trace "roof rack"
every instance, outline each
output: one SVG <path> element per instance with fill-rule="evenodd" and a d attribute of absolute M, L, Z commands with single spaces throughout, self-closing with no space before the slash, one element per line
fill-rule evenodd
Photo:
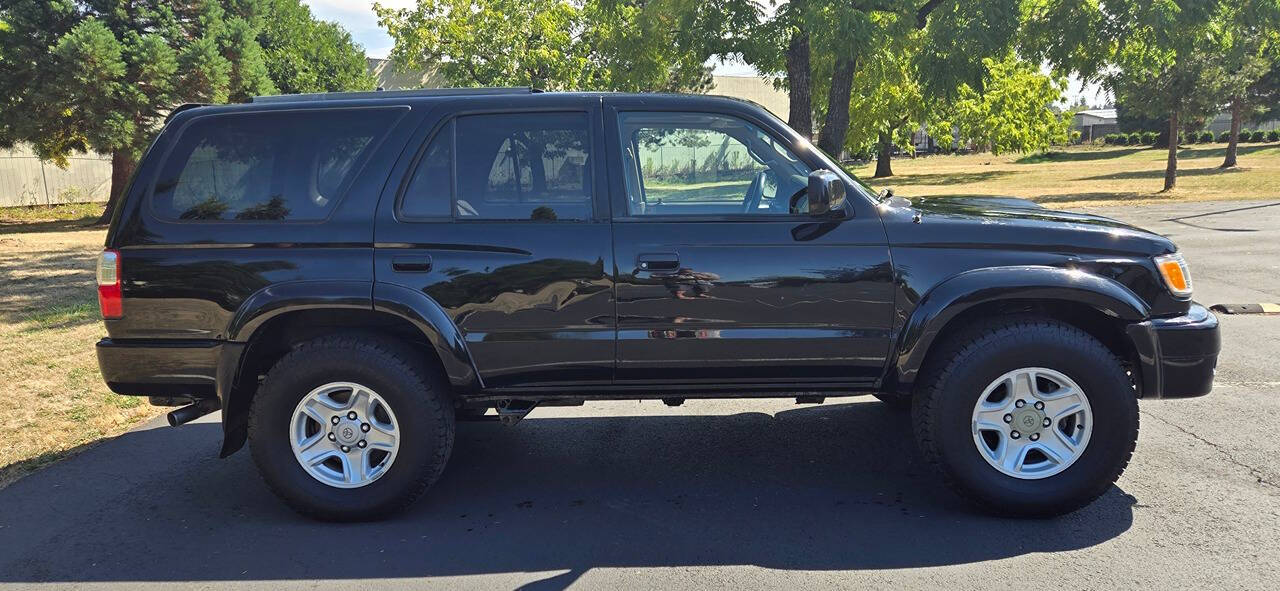
<path fill-rule="evenodd" d="M 485 87 L 481 88 L 444 88 L 383 91 L 334 92 L 255 96 L 250 102 L 261 103 L 339 100 L 378 99 L 423 97 L 522 94 L 529 94 L 541 91 L 527 87 Z"/>

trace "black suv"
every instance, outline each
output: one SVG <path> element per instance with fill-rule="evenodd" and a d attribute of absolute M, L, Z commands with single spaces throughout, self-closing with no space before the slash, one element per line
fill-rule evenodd
<path fill-rule="evenodd" d="M 262 476 L 289 505 L 322 519 L 369 519 L 406 507 L 439 477 L 451 452 L 456 420 L 517 421 L 537 405 L 580 404 L 583 400 L 784 397 L 815 403 L 829 396 L 872 394 L 893 407 L 908 408 L 923 455 L 958 492 L 991 512 L 1021 515 L 1059 514 L 1091 502 L 1118 478 L 1131 456 L 1138 431 L 1138 399 L 1200 396 L 1210 391 L 1219 345 L 1217 318 L 1192 300 L 1187 265 L 1168 239 L 1105 218 L 1050 210 L 1012 199 L 909 199 L 876 194 L 760 106 L 720 97 L 486 89 L 263 97 L 245 105 L 184 107 L 174 112 L 143 160 L 114 216 L 98 269 L 100 303 L 109 336 L 96 345 L 102 373 L 111 390 L 175 406 L 173 425 L 221 409 L 225 457 L 249 441 Z"/>

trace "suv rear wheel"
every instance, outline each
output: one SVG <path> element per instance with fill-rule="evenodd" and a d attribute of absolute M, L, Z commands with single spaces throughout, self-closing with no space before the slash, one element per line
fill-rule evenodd
<path fill-rule="evenodd" d="M 377 519 L 408 506 L 440 476 L 450 453 L 454 436 L 454 413 L 442 380 L 413 353 L 396 342 L 373 336 L 330 336 L 303 343 L 273 365 L 252 404 L 249 431 L 252 453 L 263 477 L 272 490 L 296 511 L 318 519 L 343 521 Z"/>
<path fill-rule="evenodd" d="M 916 393 L 913 410 L 917 440 L 926 459 L 937 467 L 951 488 L 989 512 L 1006 515 L 1045 516 L 1068 513 L 1091 502 L 1109 488 L 1125 469 L 1136 443 L 1139 422 L 1136 395 L 1120 361 L 1101 342 L 1077 328 L 1054 320 L 1030 317 L 1007 317 L 978 322 L 949 339 L 926 366 Z"/>

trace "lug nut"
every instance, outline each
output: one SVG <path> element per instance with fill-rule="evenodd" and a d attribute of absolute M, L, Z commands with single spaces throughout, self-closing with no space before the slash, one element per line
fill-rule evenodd
<path fill-rule="evenodd" d="M 1035 402 L 1034 407 L 1038 410 L 1043 410 L 1045 405 L 1042 401 L 1039 401 Z"/>
<path fill-rule="evenodd" d="M 1013 430 L 1010 435 L 1012 439 L 1018 439 L 1022 436 L 1021 435 L 1019 431 Z"/>
<path fill-rule="evenodd" d="M 1026 404 L 1024 400 L 1019 399 L 1015 402 L 1015 406 L 1018 408 L 1022 408 Z"/>
<path fill-rule="evenodd" d="M 1043 427 L 1047 427 L 1051 426 L 1052 422 L 1051 419 L 1050 419 L 1046 417 L 1043 421 Z"/>
<path fill-rule="evenodd" d="M 1030 441 L 1037 441 L 1040 437 L 1038 433 L 1034 433 L 1029 436 Z"/>
<path fill-rule="evenodd" d="M 364 440 L 360 440 L 357 445 L 361 448 L 365 448 L 367 446 L 367 442 Z"/>
<path fill-rule="evenodd" d="M 362 432 L 367 432 L 371 429 L 370 428 L 369 424 L 365 423 L 360 426 Z"/>
<path fill-rule="evenodd" d="M 330 433 L 328 434 L 328 438 L 331 442 L 332 441 L 336 440 L 336 436 L 334 433 Z"/>
<path fill-rule="evenodd" d="M 340 418 L 336 415 L 331 418 L 331 423 L 335 425 L 339 423 L 340 422 Z"/>
<path fill-rule="evenodd" d="M 350 451 L 350 448 L 347 446 L 343 445 L 342 447 L 341 445 L 341 450 L 345 453 Z"/>
<path fill-rule="evenodd" d="M 1012 421 L 1012 415 L 1010 414 L 1006 414 L 1003 418 L 1004 422 L 1009 423 L 1013 422 Z"/>
<path fill-rule="evenodd" d="M 350 411 L 347 415 L 348 418 L 353 420 L 357 418 L 357 413 L 354 411 Z"/>

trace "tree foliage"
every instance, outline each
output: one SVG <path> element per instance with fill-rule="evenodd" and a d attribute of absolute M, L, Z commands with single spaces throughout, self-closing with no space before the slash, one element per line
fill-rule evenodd
<path fill-rule="evenodd" d="M 363 48 L 354 42 L 350 34 L 338 24 L 316 19 L 309 8 L 298 0 L 265 0 L 265 14 L 256 39 L 264 51 L 269 76 L 279 91 L 286 94 L 298 93 L 373 90 L 375 82 L 367 67 Z"/>
<path fill-rule="evenodd" d="M 1043 76 L 1035 64 L 1024 61 L 1011 53 L 1000 60 L 989 58 L 983 60 L 986 70 L 983 93 L 964 83 L 960 85 L 950 118 L 936 127 L 938 135 L 948 136 L 954 125 L 962 142 L 968 142 L 995 153 L 1042 151 L 1055 144 L 1068 142 L 1072 112 L 1058 113 L 1052 107 L 1061 97 L 1066 87 L 1066 79 Z"/>
<path fill-rule="evenodd" d="M 710 55 L 725 50 L 725 37 L 714 32 L 752 26 L 759 8 L 750 2 L 692 3 L 670 0 L 641 1 L 596 0 L 574 3 L 563 0 L 419 0 L 414 8 L 394 10 L 375 5 L 379 20 L 396 42 L 391 57 L 401 69 L 436 69 L 454 86 L 530 86 L 547 90 L 702 91 L 710 85 L 710 73 L 704 64 Z"/>

